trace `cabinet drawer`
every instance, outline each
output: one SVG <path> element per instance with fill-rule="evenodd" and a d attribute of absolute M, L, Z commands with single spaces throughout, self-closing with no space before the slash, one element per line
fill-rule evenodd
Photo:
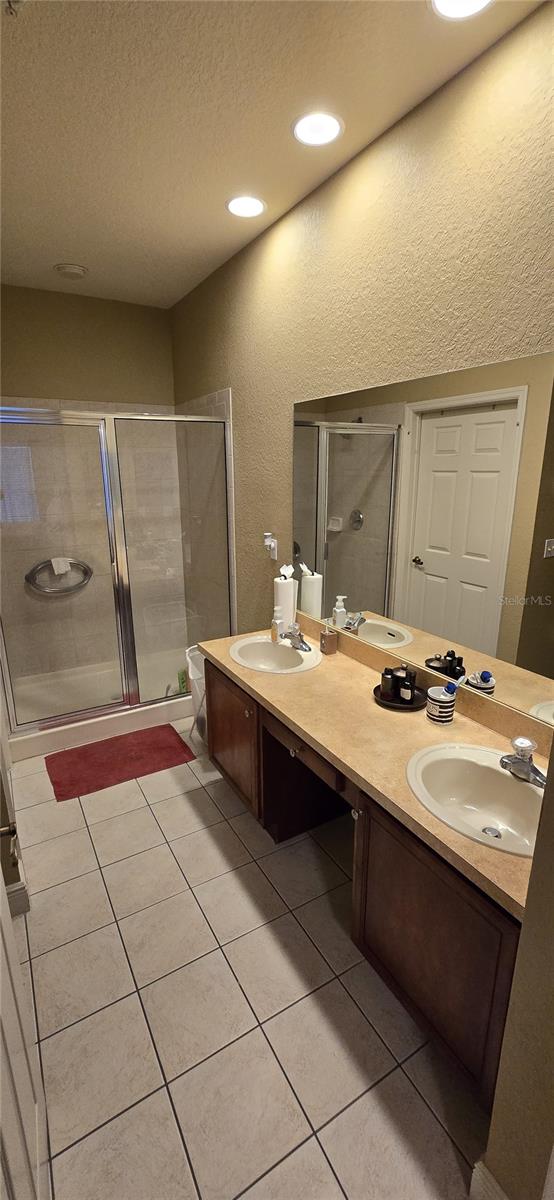
<path fill-rule="evenodd" d="M 322 757 L 294 733 L 270 714 L 263 710 L 262 717 L 263 725 L 277 741 L 287 748 L 292 758 L 297 757 L 303 764 L 334 791 L 340 794 L 344 794 L 346 783 L 345 775 Z"/>

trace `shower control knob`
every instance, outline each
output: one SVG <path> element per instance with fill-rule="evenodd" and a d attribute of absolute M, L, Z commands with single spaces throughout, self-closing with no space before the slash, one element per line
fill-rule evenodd
<path fill-rule="evenodd" d="M 416 565 L 419 566 L 423 566 L 423 561 L 419 555 L 416 555 L 416 556 L 412 558 L 412 562 Z"/>

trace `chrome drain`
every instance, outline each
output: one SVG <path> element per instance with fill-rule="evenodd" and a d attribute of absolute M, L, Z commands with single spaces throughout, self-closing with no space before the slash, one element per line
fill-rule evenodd
<path fill-rule="evenodd" d="M 501 832 L 495 827 L 487 826 L 482 828 L 482 832 L 488 836 L 498 839 L 502 838 Z"/>

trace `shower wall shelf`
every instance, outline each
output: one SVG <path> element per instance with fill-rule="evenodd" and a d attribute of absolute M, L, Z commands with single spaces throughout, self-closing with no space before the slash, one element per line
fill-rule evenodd
<path fill-rule="evenodd" d="M 85 562 L 71 558 L 67 560 L 70 569 L 59 575 L 55 573 L 51 559 L 44 560 L 34 565 L 25 576 L 25 581 L 37 593 L 52 596 L 67 596 L 83 589 L 89 582 L 93 574 L 92 568 Z M 76 581 L 66 586 L 63 585 L 63 581 L 70 572 L 73 573 L 77 572 L 79 576 Z M 41 576 L 46 576 L 57 581 L 55 585 L 49 584 L 41 581 Z"/>

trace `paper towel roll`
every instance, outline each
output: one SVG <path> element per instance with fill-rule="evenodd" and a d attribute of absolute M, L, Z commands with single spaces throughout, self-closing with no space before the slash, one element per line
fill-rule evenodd
<path fill-rule="evenodd" d="M 274 581 L 274 606 L 281 606 L 284 632 L 288 632 L 290 625 L 296 620 L 296 608 L 297 602 L 298 582 L 291 578 L 284 580 L 277 577 Z"/>
<path fill-rule="evenodd" d="M 312 575 L 307 575 L 303 576 L 301 581 L 300 604 L 300 609 L 308 615 L 321 619 L 322 598 L 322 575 L 317 572 Z"/>

